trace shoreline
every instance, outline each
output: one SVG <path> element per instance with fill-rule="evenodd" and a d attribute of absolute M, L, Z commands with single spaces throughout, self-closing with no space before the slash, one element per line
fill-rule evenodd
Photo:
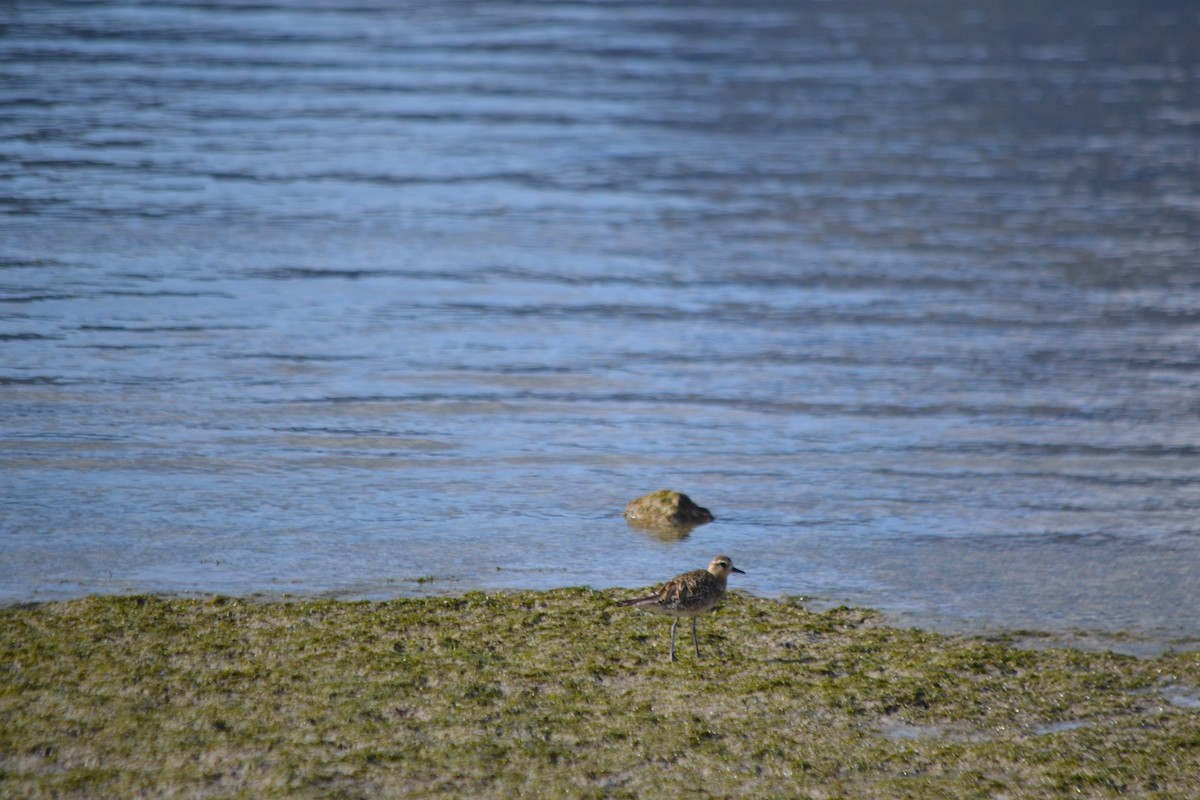
<path fill-rule="evenodd" d="M 1064 647 L 1150 658 L 1172 653 L 1200 650 L 1200 635 L 1174 631 L 1089 629 L 1084 627 L 1041 627 L 1017 624 L 974 623 L 965 618 L 896 611 L 811 595 L 760 595 L 744 589 L 733 589 L 729 593 L 770 602 L 799 603 L 817 612 L 841 608 L 852 608 L 869 611 L 890 627 L 912 629 L 951 637 L 982 638 L 1034 649 Z M 386 592 L 376 590 L 278 591 L 255 591 L 243 593 L 230 593 L 195 590 L 156 591 L 125 587 L 111 591 L 66 592 L 44 598 L 29 598 L 0 601 L 0 611 L 32 607 L 41 604 L 71 602 L 91 598 L 144 596 L 171 599 L 204 601 L 219 598 L 258 603 L 324 601 L 373 603 L 443 597 L 456 597 L 479 592 L 490 595 L 553 592 L 563 590 L 636 593 L 641 587 L 615 587 L 569 586 L 545 588 L 477 588 L 448 579 L 431 577 L 395 579 Z M 403 591 L 396 591 L 401 586 L 409 587 Z"/>
<path fill-rule="evenodd" d="M 680 795 L 919 798 L 1200 796 L 1200 651 L 1145 658 L 1067 648 L 1028 649 L 1004 641 L 890 627 L 876 611 L 843 607 L 816 612 L 792 600 L 763 599 L 736 592 L 699 621 L 701 661 L 685 646 L 677 663 L 666 662 L 669 624 L 661 617 L 616 606 L 625 591 L 581 588 L 362 601 L 298 598 L 100 596 L 0 610 L 0 643 L 8 659 L 0 673 L 0 793 L 32 797 L 154 796 L 231 797 L 509 797 L 517 795 L 652 798 Z"/>

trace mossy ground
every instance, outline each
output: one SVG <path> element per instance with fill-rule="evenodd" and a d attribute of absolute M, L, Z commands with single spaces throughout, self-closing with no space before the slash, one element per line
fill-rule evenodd
<path fill-rule="evenodd" d="M 1172 654 L 1147 660 L 1067 649 L 1022 650 L 1000 642 L 941 636 L 880 625 L 870 612 L 845 609 L 813 614 L 794 603 L 734 595 L 699 624 L 705 659 L 694 660 L 685 626 L 677 664 L 665 661 L 669 621 L 615 606 L 615 593 L 570 589 L 545 592 L 395 600 L 389 602 L 189 600 L 148 597 L 95 598 L 0 611 L 0 796 L 11 797 L 639 797 L 866 797 L 877 798 L 1200 797 L 1200 653 Z"/>

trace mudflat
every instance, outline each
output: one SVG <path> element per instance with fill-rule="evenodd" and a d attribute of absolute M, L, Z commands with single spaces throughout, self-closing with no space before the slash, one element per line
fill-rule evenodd
<path fill-rule="evenodd" d="M 842 608 L 816 613 L 791 600 L 764 600 L 732 592 L 701 628 L 702 661 L 684 649 L 678 663 L 667 662 L 663 619 L 616 606 L 628 592 L 563 589 L 369 602 L 236 598 L 96 597 L 0 610 L 0 795 L 15 797 L 614 797 L 1015 798 L 1200 796 L 1200 652 L 1170 653 L 1147 659 L 1060 647 L 1018 647 L 1015 637 L 959 638 L 888 626 L 871 610 Z"/>

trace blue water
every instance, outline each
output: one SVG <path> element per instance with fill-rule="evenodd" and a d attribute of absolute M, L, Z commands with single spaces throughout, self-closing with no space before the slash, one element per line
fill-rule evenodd
<path fill-rule="evenodd" d="M 309 594 L 369 598 L 470 589 L 643 586 L 728 552 L 747 573 L 735 585 L 753 594 L 871 605 L 916 625 L 1128 635 L 1165 644 L 1200 640 L 1200 17 L 1191 3 L 805 2 L 262 2 L 5 3 L 0 22 L 0 603 L 118 592 Z M 620 510 L 633 496 L 669 486 L 714 511 L 717 521 L 675 541 L 627 528 Z"/>

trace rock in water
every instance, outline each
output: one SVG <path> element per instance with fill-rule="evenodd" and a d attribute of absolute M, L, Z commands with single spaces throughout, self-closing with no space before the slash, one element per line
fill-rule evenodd
<path fill-rule="evenodd" d="M 688 529 L 713 521 L 714 517 L 708 510 L 697 505 L 687 495 L 671 490 L 661 490 L 643 496 L 629 502 L 625 507 L 624 516 L 629 524 L 644 528 L 677 530 Z"/>

